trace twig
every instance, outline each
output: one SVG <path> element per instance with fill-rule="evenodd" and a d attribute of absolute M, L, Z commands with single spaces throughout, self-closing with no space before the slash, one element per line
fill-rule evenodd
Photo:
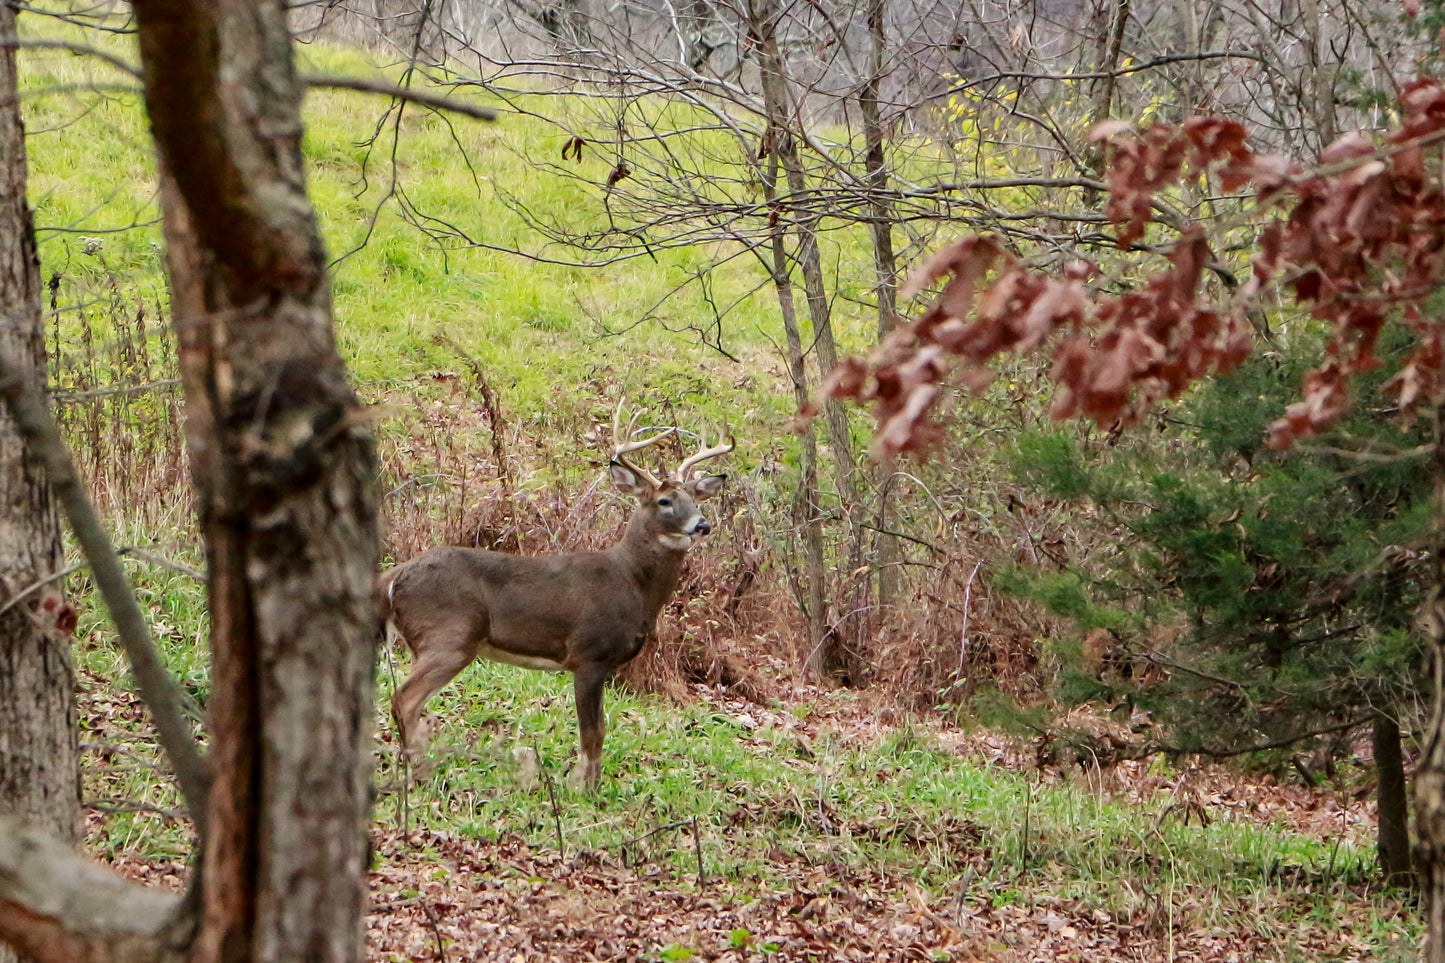
<path fill-rule="evenodd" d="M 898 530 L 884 528 L 865 522 L 860 522 L 859 527 L 882 534 L 912 542 L 924 547 L 937 554 L 947 554 L 940 547 L 926 540 Z"/>
<path fill-rule="evenodd" d="M 115 549 L 116 557 L 132 555 L 143 561 L 170 569 L 200 582 L 206 582 L 205 573 L 133 546 L 123 546 Z M 81 561 L 68 566 L 27 586 L 12 596 L 0 609 L 0 615 L 6 613 L 25 598 L 52 582 L 58 581 L 87 566 L 88 561 Z"/>
<path fill-rule="evenodd" d="M 209 576 L 204 572 L 136 546 L 128 546 L 118 550 L 117 554 L 128 554 L 144 562 L 167 569 L 202 583 L 207 582 Z"/>
<path fill-rule="evenodd" d="M 400 744 L 397 750 L 400 774 L 397 796 L 398 810 L 397 817 L 402 833 L 409 833 L 409 791 L 411 779 L 410 757 L 404 744 Z M 392 632 L 385 629 L 381 647 L 393 693 L 396 689 L 396 677 L 394 653 L 394 638 Z"/>
<path fill-rule="evenodd" d="M 560 818 L 560 808 L 556 796 L 554 782 L 534 740 L 533 751 L 538 763 L 538 768 L 542 775 L 549 795 L 552 811 L 559 855 L 565 857 L 565 847 Z"/>
<path fill-rule="evenodd" d="M 437 945 L 438 958 L 441 963 L 446 963 L 446 957 L 444 945 L 435 911 L 427 901 L 421 900 L 419 904 L 427 920 Z"/>
<path fill-rule="evenodd" d="M 624 868 L 628 868 L 627 853 L 627 847 L 644 841 L 651 837 L 660 833 L 678 829 L 689 825 L 689 820 L 683 820 L 657 827 L 641 835 L 618 843 L 622 853 L 622 861 Z M 691 817 L 691 821 L 695 821 L 695 817 Z"/>
<path fill-rule="evenodd" d="M 982 564 L 981 558 L 976 563 L 966 582 L 962 616 L 962 626 L 960 632 L 960 657 L 958 673 L 961 680 L 965 669 L 969 639 L 971 598 L 973 582 Z"/>
<path fill-rule="evenodd" d="M 206 835 L 206 804 L 209 782 L 208 767 L 195 742 L 182 709 L 181 690 L 160 659 L 146 622 L 107 534 L 88 499 L 83 485 L 39 385 L 22 374 L 26 370 L 7 354 L 0 354 L 0 395 L 27 446 L 41 462 L 52 489 L 68 519 L 112 618 L 142 697 L 150 709 L 159 740 L 173 766 L 180 791 L 202 840 Z"/>
<path fill-rule="evenodd" d="M 0 38 L 0 47 L 15 49 L 48 50 L 62 50 L 75 54 L 91 57 L 100 61 L 123 73 L 136 78 L 140 78 L 140 71 L 127 62 L 95 47 L 63 41 L 49 40 L 20 40 L 13 36 Z"/>
<path fill-rule="evenodd" d="M 126 800 L 103 801 L 99 800 L 88 800 L 83 803 L 84 808 L 108 814 L 155 814 L 172 821 L 181 821 L 188 815 L 184 811 L 168 807 L 162 807 Z"/>
<path fill-rule="evenodd" d="M 1026 793 L 1025 806 L 1023 816 L 1023 829 L 1020 850 L 1021 862 L 1026 869 L 1030 864 L 1031 821 L 1033 798 L 1033 787 L 1029 780 L 1028 772 L 1024 772 L 1023 777 Z M 1044 775 L 1040 770 L 1040 781 Z"/>
<path fill-rule="evenodd" d="M 697 818 L 694 814 L 690 821 L 695 851 L 697 866 L 697 877 L 699 889 L 703 887 L 705 883 L 705 877 L 700 837 L 700 833 L 698 827 Z"/>
<path fill-rule="evenodd" d="M 423 897 L 416 896 L 379 903 L 370 904 L 367 908 L 367 917 L 374 917 L 382 913 L 418 904 L 423 902 Z"/>
<path fill-rule="evenodd" d="M 168 378 L 139 384 L 107 387 L 80 392 L 59 392 L 50 394 L 53 403 L 60 404 L 73 404 L 104 397 L 127 396 L 164 388 L 177 386 L 181 383 L 179 378 Z"/>

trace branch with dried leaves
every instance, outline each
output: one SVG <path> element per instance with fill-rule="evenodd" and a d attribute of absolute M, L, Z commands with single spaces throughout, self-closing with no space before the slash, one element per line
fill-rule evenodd
<path fill-rule="evenodd" d="M 1117 121 L 1100 125 L 1093 136 L 1109 142 L 1114 154 L 1108 173 L 1110 197 L 1105 213 L 1119 225 L 1119 247 L 1132 247 L 1154 219 L 1157 197 L 1192 178 L 1214 177 L 1226 194 L 1256 184 L 1254 219 L 1262 224 L 1250 276 L 1221 307 L 1208 304 L 1200 282 L 1215 258 L 1202 229 L 1195 227 L 1166 251 L 1170 266 L 1123 295 L 1098 295 L 1086 287 L 1093 266 L 1077 261 L 1056 276 L 1033 270 L 995 237 L 971 237 L 930 257 L 904 292 L 945 281 L 936 302 L 913 324 L 894 333 L 869 362 L 853 359 L 835 371 L 825 391 L 873 403 L 881 423 L 877 445 L 885 456 L 928 446 L 941 430 L 928 419 L 942 383 L 953 380 L 975 388 L 990 379 L 988 364 L 1001 353 L 1022 354 L 1053 344 L 1056 418 L 1082 414 L 1103 426 L 1131 423 L 1157 400 L 1176 397 L 1201 378 L 1229 371 L 1254 349 L 1248 313 L 1271 284 L 1292 288 L 1295 301 L 1336 332 L 1330 356 L 1307 380 L 1303 398 L 1270 428 L 1269 444 L 1280 449 L 1339 420 L 1349 408 L 1348 379 L 1380 365 L 1374 349 L 1385 322 L 1395 319 L 1415 334 L 1418 344 L 1392 382 L 1404 418 L 1445 397 L 1445 333 L 1425 305 L 1445 275 L 1445 196 L 1427 151 L 1445 141 L 1445 84 L 1421 79 L 1401 92 L 1401 125 L 1378 147 L 1362 134 L 1346 135 L 1322 153 L 1314 171 L 1300 171 L 1282 158 L 1252 153 L 1242 124 L 1196 117 L 1179 126 L 1158 124 L 1137 133 Z"/>

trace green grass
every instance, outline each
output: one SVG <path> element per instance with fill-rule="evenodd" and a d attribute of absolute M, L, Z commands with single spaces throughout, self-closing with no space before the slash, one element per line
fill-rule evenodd
<path fill-rule="evenodd" d="M 1282 879 L 1303 875 L 1339 885 L 1368 878 L 1374 858 L 1367 839 L 1320 840 L 1251 820 L 1216 819 L 1207 828 L 1168 811 L 1177 799 L 1165 792 L 1138 806 L 1075 781 L 986 765 L 945 746 L 925 730 L 912 728 L 866 736 L 825 729 L 809 735 L 764 721 L 752 728 L 730 711 L 705 701 L 677 705 L 613 688 L 608 695 L 609 727 L 602 785 L 595 796 L 575 792 L 564 782 L 577 742 L 568 678 L 478 663 L 432 703 L 438 717 L 433 736 L 434 774 L 407 794 L 405 816 L 413 825 L 488 838 L 520 830 L 534 845 L 553 846 L 556 830 L 545 779 L 520 789 L 517 749 L 535 749 L 562 802 L 558 812 L 566 847 L 617 851 L 622 844 L 660 826 L 697 817 L 707 872 L 738 880 L 767 878 L 779 852 L 814 865 L 836 862 L 906 873 L 931 888 L 951 883 L 981 858 L 999 894 L 1048 887 L 1057 895 L 1117 912 L 1130 887 L 1209 886 L 1238 897 L 1277 889 Z M 389 823 L 404 818 L 390 746 L 383 753 L 379 819 Z M 657 844 L 680 878 L 695 872 L 695 854 L 686 834 L 674 834 Z M 381 671 L 382 700 L 392 686 L 390 669 Z"/>

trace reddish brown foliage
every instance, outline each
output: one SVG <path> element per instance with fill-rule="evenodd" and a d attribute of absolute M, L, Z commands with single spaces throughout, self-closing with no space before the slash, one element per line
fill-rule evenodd
<path fill-rule="evenodd" d="M 1235 367 L 1253 347 L 1245 311 L 1265 286 L 1283 282 L 1300 305 L 1336 332 L 1329 358 L 1306 382 L 1304 396 L 1271 429 L 1270 444 L 1280 447 L 1334 422 L 1347 410 L 1349 377 L 1379 365 L 1374 349 L 1383 325 L 1392 319 L 1413 329 L 1419 343 L 1393 382 L 1404 415 L 1445 395 L 1445 349 L 1438 323 L 1422 309 L 1445 270 L 1445 202 L 1437 148 L 1445 138 L 1445 86 L 1423 78 L 1407 87 L 1400 98 L 1401 125 L 1377 148 L 1362 134 L 1346 135 L 1326 149 L 1315 172 L 1301 173 L 1277 157 L 1252 153 L 1241 125 L 1212 118 L 1193 118 L 1181 126 L 1155 125 L 1140 134 L 1112 122 L 1094 132 L 1113 147 L 1106 214 L 1118 225 L 1118 244 L 1126 249 L 1139 241 L 1158 210 L 1157 194 L 1189 178 L 1211 177 L 1225 193 L 1254 184 L 1256 204 L 1250 214 L 1261 226 L 1251 277 L 1228 304 L 1210 307 L 1201 285 L 1215 258 L 1201 228 L 1188 226 L 1166 254 L 1170 265 L 1127 294 L 1100 294 L 1085 286 L 1092 267 L 1075 262 L 1056 277 L 1033 270 L 992 237 L 970 237 L 929 257 L 903 291 L 906 295 L 946 278 L 936 302 L 911 325 L 894 333 L 868 362 L 849 360 L 828 381 L 827 392 L 873 403 L 880 421 L 878 448 L 887 456 L 931 445 L 940 431 L 928 418 L 942 382 L 952 379 L 971 387 L 985 383 L 993 356 L 1053 344 L 1053 380 L 1061 387 L 1052 413 L 1061 418 L 1081 413 L 1106 426 L 1133 421 L 1155 400 L 1176 397 L 1196 380 Z"/>

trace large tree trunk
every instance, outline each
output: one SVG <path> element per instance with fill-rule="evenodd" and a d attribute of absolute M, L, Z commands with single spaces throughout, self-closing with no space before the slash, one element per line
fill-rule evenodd
<path fill-rule="evenodd" d="M 1433 468 L 1435 491 L 1435 524 L 1431 595 L 1426 604 L 1426 623 L 1429 635 L 1434 678 L 1434 703 L 1422 760 L 1416 778 L 1417 865 L 1422 885 L 1428 936 L 1422 958 L 1429 963 L 1445 963 L 1445 404 L 1436 408 Z"/>
<path fill-rule="evenodd" d="M 373 445 L 334 344 L 325 254 L 302 179 L 300 89 L 283 6 L 279 1 L 136 0 L 147 109 L 166 174 L 162 194 L 172 287 L 172 306 L 187 404 L 186 430 L 209 566 L 212 655 L 210 839 L 203 856 L 201 921 L 190 959 L 351 961 L 360 958 L 369 790 L 372 664 L 376 627 L 368 596 L 377 554 Z"/>
<path fill-rule="evenodd" d="M 42 465 L 24 443 L 7 409 L 0 405 L 0 607 L 9 609 L 0 615 L 0 813 L 18 814 L 64 841 L 75 842 L 80 834 L 80 793 L 77 738 L 74 723 L 74 674 L 68 634 L 72 615 L 58 583 L 51 583 L 16 601 L 17 595 L 56 573 L 64 565 L 59 520 Z M 41 386 L 46 380 L 38 259 L 26 191 L 27 175 L 23 128 L 20 120 L 15 59 L 15 11 L 0 5 L 0 177 L 0 349 L 1 355 L 20 368 L 19 378 Z M 13 952 L 0 944 L 0 962 L 15 960 Z"/>
<path fill-rule="evenodd" d="M 375 465 L 370 436 L 334 345 L 325 255 L 302 179 L 300 95 L 280 0 L 136 0 L 146 102 L 164 169 L 162 195 L 172 286 L 172 306 L 187 397 L 187 435 L 209 563 L 212 634 L 212 777 L 196 902 L 190 909 L 67 859 L 33 828 L 0 822 L 0 935 L 48 962 L 278 960 L 353 961 L 361 958 L 370 761 L 371 679 L 376 626 L 368 595 L 376 562 Z M 4 397 L 37 437 L 44 434 L 34 399 L 7 390 Z"/>

